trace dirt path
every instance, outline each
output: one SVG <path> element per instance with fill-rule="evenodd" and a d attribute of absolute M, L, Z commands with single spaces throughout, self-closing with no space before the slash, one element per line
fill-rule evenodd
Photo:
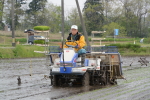
<path fill-rule="evenodd" d="M 122 57 L 123 63 L 123 73 L 127 80 L 118 80 L 118 85 L 103 86 L 93 86 L 85 87 L 77 86 L 71 87 L 73 86 L 67 87 L 54 87 L 50 86 L 50 81 L 47 77 L 43 77 L 49 74 L 49 70 L 50 69 L 45 66 L 45 58 L 39 58 L 41 59 L 36 58 L 32 59 L 16 59 L 4 60 L 0 60 L 0 100 L 53 100 L 57 99 L 64 100 L 104 100 L 104 99 L 108 100 L 112 99 L 117 100 L 115 99 L 122 100 L 120 99 L 127 100 L 138 100 L 136 99 L 146 100 L 150 99 L 150 64 L 147 65 L 149 66 L 141 66 L 139 62 L 138 63 L 139 57 Z M 17 82 L 18 75 L 19 77 L 20 75 L 22 84 L 18 85 Z M 146 57 L 148 58 L 146 59 L 150 61 L 150 57 Z"/>

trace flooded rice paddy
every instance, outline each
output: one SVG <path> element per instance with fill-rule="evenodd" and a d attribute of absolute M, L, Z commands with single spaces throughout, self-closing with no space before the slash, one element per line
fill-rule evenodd
<path fill-rule="evenodd" d="M 137 61 L 141 58 L 139 57 L 122 57 L 122 61 L 124 77 L 127 79 L 125 80 L 117 80 L 119 84 L 115 85 L 101 86 L 94 86 L 84 87 L 78 86 L 58 87 L 54 87 L 50 85 L 50 81 L 48 77 L 49 73 L 49 69 L 50 68 L 46 67 L 46 62 L 45 58 L 20 59 L 12 59 L 0 60 L 0 100 L 58 100 L 56 99 L 63 100 L 118 100 L 150 100 L 150 63 L 148 63 L 146 67 L 146 65 L 141 66 L 140 62 Z M 20 76 L 20 82 L 22 83 L 18 83 L 18 76 Z M 147 60 L 150 61 L 150 57 L 146 57 Z"/>

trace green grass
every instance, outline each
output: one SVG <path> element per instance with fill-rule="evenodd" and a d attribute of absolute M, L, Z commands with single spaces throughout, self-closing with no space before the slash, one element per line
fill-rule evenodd
<path fill-rule="evenodd" d="M 26 38 L 22 38 L 14 40 L 17 42 L 18 42 L 19 40 L 20 44 L 24 44 L 28 41 L 27 40 Z M 44 44 L 44 41 L 46 40 L 34 40 L 34 43 L 39 44 Z M 48 41 L 53 42 L 61 42 L 61 40 L 59 39 L 51 39 Z"/>
<path fill-rule="evenodd" d="M 35 53 L 34 50 L 40 51 L 44 51 L 44 47 L 42 47 L 34 45 L 16 45 L 16 47 L 14 48 L 0 48 L 0 58 L 23 58 L 38 57 L 44 57 L 44 54 Z M 123 45 L 117 44 L 118 46 L 118 50 L 122 56 L 149 56 L 150 54 L 150 47 L 140 47 L 139 45 L 125 44 Z M 13 47 L 10 45 L 0 45 L 2 47 Z M 111 46 L 113 46 L 112 44 Z"/>
<path fill-rule="evenodd" d="M 122 56 L 149 56 L 150 54 L 150 37 L 144 39 L 144 43 L 141 43 L 139 42 L 141 38 L 115 38 L 115 40 L 114 42 L 114 38 L 107 38 L 101 42 L 103 46 L 104 45 L 109 45 L 116 46 L 118 47 L 118 51 L 120 52 Z M 44 49 L 44 47 L 38 47 L 34 45 L 30 46 L 20 45 L 27 43 L 27 34 L 26 34 L 22 31 L 16 31 L 15 33 L 16 45 L 17 45 L 15 49 L 8 49 L 0 48 L 0 58 L 19 58 L 24 57 L 22 58 L 29 57 L 40 57 L 44 55 L 42 54 L 34 53 L 34 49 L 35 50 L 43 51 Z M 0 47 L 12 47 L 12 41 L 11 32 L 0 31 Z M 57 46 L 61 44 L 61 34 L 57 33 L 58 34 L 51 33 L 49 34 L 50 38 L 49 43 L 50 41 L 50 46 Z M 41 41 L 36 41 L 34 42 L 38 44 L 41 43 Z M 95 44 L 99 45 L 100 44 L 98 40 Z M 65 35 L 65 38 L 67 38 L 68 34 L 67 32 Z M 44 34 L 40 33 L 38 35 L 44 36 Z M 91 40 L 91 36 L 89 36 L 88 39 Z M 17 42 L 21 43 L 18 46 Z M 134 43 L 135 40 L 135 45 Z M 99 38 L 98 36 L 97 38 Z M 43 50 L 41 50 L 42 48 Z M 43 45 L 43 42 L 42 43 Z"/>
<path fill-rule="evenodd" d="M 0 44 L 0 47 L 11 47 L 13 45 L 9 44 Z"/>
<path fill-rule="evenodd" d="M 22 45 L 17 45 L 16 47 L 12 49 L 13 48 L 0 48 L 0 58 L 24 58 L 39 57 L 44 57 L 45 55 L 44 54 L 36 53 L 35 54 L 34 50 L 40 51 L 44 51 L 44 47 L 42 47 L 31 45 L 26 46 Z"/>
<path fill-rule="evenodd" d="M 20 38 L 15 40 L 17 41 L 15 42 L 19 42 L 18 41 L 22 44 L 27 42 L 27 39 L 25 38 Z"/>
<path fill-rule="evenodd" d="M 110 44 L 106 46 L 117 46 L 118 50 L 121 54 L 121 55 L 126 56 L 149 56 L 150 54 L 150 47 L 141 47 L 141 45 L 139 44 L 121 44 L 117 43 L 119 44 Z"/>

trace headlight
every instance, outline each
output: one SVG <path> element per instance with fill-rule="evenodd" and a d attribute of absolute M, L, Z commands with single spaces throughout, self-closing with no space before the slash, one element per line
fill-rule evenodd
<path fill-rule="evenodd" d="M 87 70 L 85 69 L 80 69 L 74 68 L 73 67 L 72 72 L 85 72 Z"/>
<path fill-rule="evenodd" d="M 52 71 L 56 72 L 60 72 L 60 68 L 53 68 Z"/>

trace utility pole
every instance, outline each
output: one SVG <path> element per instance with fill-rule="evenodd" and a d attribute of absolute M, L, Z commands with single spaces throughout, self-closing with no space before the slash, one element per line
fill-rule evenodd
<path fill-rule="evenodd" d="M 83 33 L 84 33 L 86 42 L 89 47 L 90 45 L 90 43 L 88 39 L 87 31 L 86 30 L 84 21 L 82 15 L 78 1 L 79 0 L 76 0 L 76 3 L 79 14 L 80 20 L 82 25 Z"/>
<path fill-rule="evenodd" d="M 16 46 L 15 41 L 15 35 L 14 22 L 14 0 L 10 0 L 12 1 L 12 17 L 11 15 L 12 19 L 12 46 Z"/>
<path fill-rule="evenodd" d="M 62 17 L 61 15 L 62 19 L 62 25 L 61 23 L 62 27 L 61 25 L 62 29 L 62 40 L 64 43 L 64 0 L 62 0 L 61 2 L 61 6 L 62 14 L 61 12 Z"/>
<path fill-rule="evenodd" d="M 62 26 L 61 24 L 62 30 L 62 34 L 61 32 L 62 36 L 62 47 L 63 57 L 63 61 L 64 71 L 66 71 L 66 68 L 64 62 L 64 49 L 63 51 L 64 48 L 63 47 L 64 43 L 63 45 L 64 39 L 64 0 L 61 0 L 61 6 L 62 14 L 61 12 L 62 22 Z"/>

